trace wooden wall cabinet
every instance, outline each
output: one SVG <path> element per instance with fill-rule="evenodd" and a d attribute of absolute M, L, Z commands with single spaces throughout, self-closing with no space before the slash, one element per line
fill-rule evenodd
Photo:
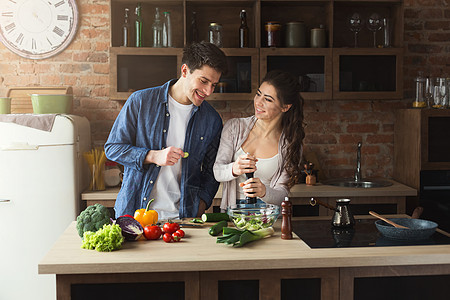
<path fill-rule="evenodd" d="M 394 132 L 394 178 L 400 182 L 419 190 L 420 190 L 420 171 L 450 170 L 450 157 L 447 149 L 449 148 L 449 135 L 448 126 L 436 126 L 436 121 L 440 122 L 444 121 L 444 124 L 450 124 L 450 111 L 447 109 L 402 109 L 397 111 Z M 431 148 L 433 153 L 440 153 L 435 150 L 440 150 L 441 155 L 438 155 L 443 159 L 435 159 L 430 153 Z M 435 127 L 429 128 L 430 124 Z"/>
<path fill-rule="evenodd" d="M 288 71 L 297 76 L 308 76 L 298 80 L 307 80 L 304 78 L 309 78 L 306 84 L 307 90 L 300 93 L 304 99 L 314 100 L 323 99 L 332 99 L 332 48 L 260 48 L 260 70 L 262 79 L 264 74 L 273 69 L 282 69 Z"/>
<path fill-rule="evenodd" d="M 223 24 L 223 49 L 228 59 L 230 72 L 221 78 L 226 87 L 222 93 L 214 93 L 208 100 L 251 100 L 261 80 L 267 72 L 273 69 L 283 69 L 303 78 L 308 75 L 312 82 L 301 94 L 305 100 L 360 99 L 401 99 L 403 95 L 402 71 L 403 57 L 403 0 L 360 1 L 344 0 L 284 0 L 231 0 L 225 1 L 203 0 L 141 0 L 144 19 L 144 48 L 121 47 L 121 30 L 126 6 L 130 9 L 132 27 L 134 30 L 134 11 L 137 1 L 133 0 L 111 0 L 110 99 L 124 100 L 135 90 L 160 85 L 169 79 L 178 77 L 181 64 L 182 48 L 192 41 L 191 26 L 194 11 L 196 15 L 199 40 L 207 40 L 208 23 L 215 22 Z M 163 11 L 170 11 L 172 20 L 173 48 L 151 48 L 151 26 L 153 22 L 156 6 L 160 9 L 161 16 Z M 389 19 L 391 29 L 390 33 L 391 48 L 373 47 L 373 33 L 367 29 L 366 23 L 369 15 L 374 12 Z M 306 44 L 305 48 L 286 48 L 284 39 L 285 35 L 285 24 L 292 21 L 303 21 L 306 27 L 305 34 Z M 275 48 L 268 48 L 264 24 L 269 21 L 278 21 L 284 26 L 281 34 L 282 46 Z M 238 48 L 238 31 L 240 24 L 239 14 L 242 9 L 246 10 L 250 36 L 250 48 Z M 355 12 L 361 13 L 364 25 L 358 35 L 358 48 L 354 48 L 354 37 L 348 26 L 348 18 Z M 310 31 L 321 26 L 327 31 L 326 48 L 310 48 Z M 383 43 L 383 29 L 377 32 L 377 45 Z"/>
<path fill-rule="evenodd" d="M 403 58 L 403 48 L 391 48 L 381 49 L 337 48 L 333 50 L 333 99 L 401 99 L 403 95 L 403 82 L 402 78 Z"/>

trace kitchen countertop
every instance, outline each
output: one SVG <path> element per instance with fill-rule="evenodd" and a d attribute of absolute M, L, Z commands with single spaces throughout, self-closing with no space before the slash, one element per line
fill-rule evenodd
<path fill-rule="evenodd" d="M 439 265 L 450 264 L 450 245 L 445 245 L 374 247 L 330 248 L 312 249 L 297 236 L 290 240 L 281 240 L 280 235 L 280 220 L 275 224 L 275 236 L 249 244 L 242 248 L 235 248 L 222 244 L 217 244 L 216 239 L 207 233 L 208 227 L 198 228 L 185 228 L 186 236 L 181 242 L 168 244 L 161 240 L 155 241 L 147 241 L 125 242 L 121 250 L 105 253 L 92 250 L 81 249 L 81 240 L 77 233 L 75 221 L 69 226 L 38 265 L 39 274 L 97 274 L 153 272 L 206 271 L 284 269 L 330 268 L 359 267 L 425 265 Z M 316 219 L 325 217 L 303 217 L 303 219 L 312 218 Z"/>
<path fill-rule="evenodd" d="M 390 180 L 393 184 L 392 186 L 375 188 L 361 188 L 339 187 L 328 185 L 324 185 L 320 183 L 313 186 L 308 186 L 304 184 L 298 184 L 293 187 L 290 192 L 290 197 L 296 198 L 307 197 L 377 197 L 388 196 L 392 197 L 399 196 L 417 196 L 417 191 L 412 188 L 395 181 Z M 114 188 L 110 188 L 103 191 L 87 191 L 82 194 L 82 200 L 115 200 L 119 191 L 119 186 Z M 222 199 L 222 186 L 221 184 L 215 196 L 216 199 Z"/>

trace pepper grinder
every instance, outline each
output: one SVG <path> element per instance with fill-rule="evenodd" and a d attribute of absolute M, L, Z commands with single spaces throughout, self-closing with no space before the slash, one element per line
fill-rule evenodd
<path fill-rule="evenodd" d="M 256 197 L 252 197 L 246 196 L 245 200 L 246 202 L 244 203 L 249 204 L 255 204 L 257 203 L 257 199 Z M 254 176 L 254 172 L 249 172 L 251 173 L 245 173 L 247 179 L 253 178 Z M 249 155 L 251 154 L 247 152 L 247 155 Z"/>
<path fill-rule="evenodd" d="M 287 196 L 284 200 L 281 204 L 282 208 L 282 220 L 281 235 L 281 239 L 292 239 L 292 225 L 291 221 L 292 209 L 292 204 Z"/>

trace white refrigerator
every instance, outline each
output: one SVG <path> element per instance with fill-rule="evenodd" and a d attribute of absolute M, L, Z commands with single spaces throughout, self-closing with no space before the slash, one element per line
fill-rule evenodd
<path fill-rule="evenodd" d="M 7 122 L 0 122 L 0 300 L 21 300 L 26 299 L 43 300 L 56 299 L 55 275 L 38 275 L 38 263 L 71 222 L 75 220 L 80 211 L 81 193 L 88 183 L 89 174 L 87 164 L 83 159 L 82 153 L 91 149 L 90 123 L 86 118 L 72 115 L 56 115 L 51 132 Z"/>

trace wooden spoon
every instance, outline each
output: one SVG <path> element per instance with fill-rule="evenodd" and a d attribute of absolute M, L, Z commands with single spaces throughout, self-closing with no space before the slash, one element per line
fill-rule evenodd
<path fill-rule="evenodd" d="M 382 220 L 391 225 L 397 228 L 409 229 L 409 228 L 398 224 L 392 221 L 385 218 L 378 214 L 373 211 L 369 211 L 369 214 L 377 218 Z"/>

